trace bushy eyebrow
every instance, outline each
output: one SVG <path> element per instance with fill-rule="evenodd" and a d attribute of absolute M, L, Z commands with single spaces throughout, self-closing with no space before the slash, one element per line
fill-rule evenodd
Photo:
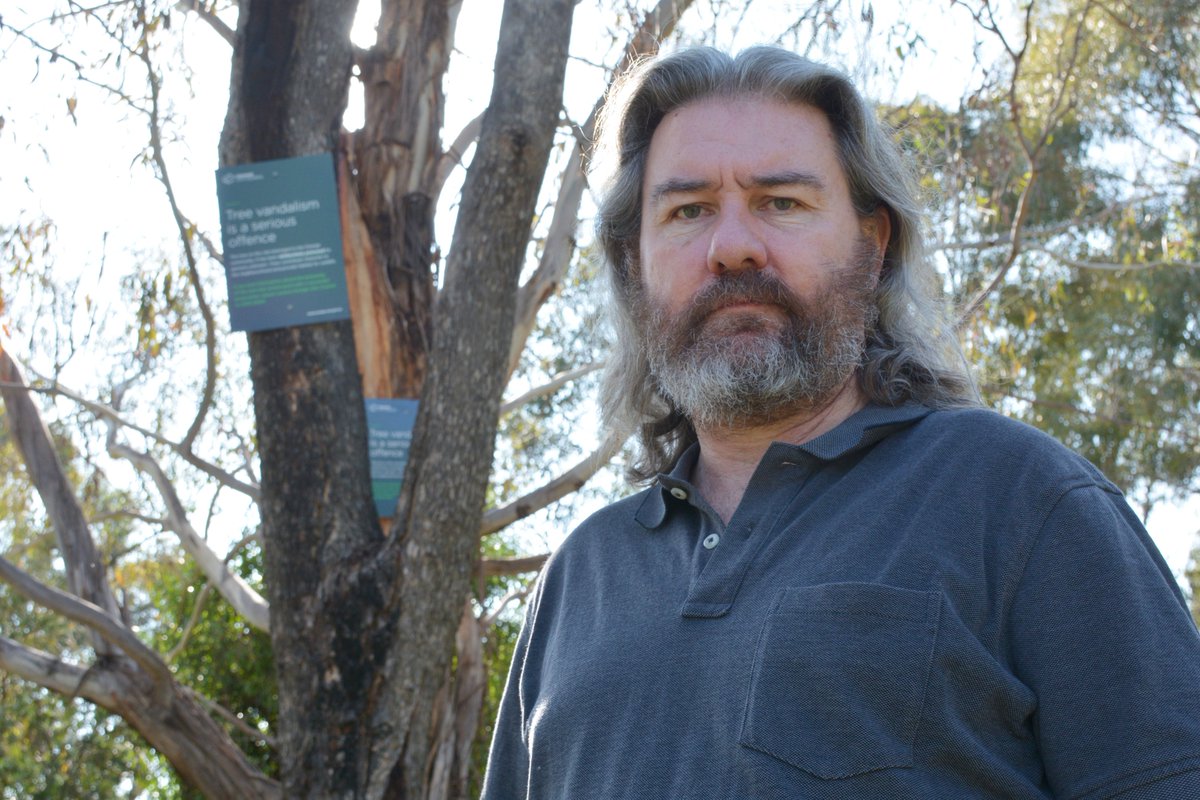
<path fill-rule="evenodd" d="M 824 192 L 826 185 L 816 174 L 798 171 L 784 171 L 753 176 L 744 188 L 776 188 L 792 186 L 806 187 Z M 698 179 L 670 178 L 655 185 L 649 194 L 650 205 L 657 205 L 666 197 L 678 194 L 686 194 L 711 190 L 715 184 L 709 181 Z"/>
<path fill-rule="evenodd" d="M 670 178 L 654 186 L 649 193 L 649 197 L 651 205 L 657 205 L 666 197 L 678 194 L 687 194 L 704 191 L 712 188 L 713 184 L 709 181 L 701 180 L 691 180 L 679 178 Z"/>
<path fill-rule="evenodd" d="M 826 190 L 825 183 L 816 175 L 812 173 L 796 171 L 787 171 L 778 173 L 771 173 L 752 177 L 748 187 L 767 188 L 774 188 L 788 186 L 800 186 L 822 191 Z"/>

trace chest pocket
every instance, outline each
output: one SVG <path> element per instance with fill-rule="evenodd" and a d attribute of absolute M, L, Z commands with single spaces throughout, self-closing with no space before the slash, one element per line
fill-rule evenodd
<path fill-rule="evenodd" d="M 757 647 L 739 743 L 824 779 L 844 778 L 874 770 L 912 766 L 914 742 L 922 713 L 937 631 L 942 595 L 875 584 L 841 583 L 782 590 L 766 620 Z"/>

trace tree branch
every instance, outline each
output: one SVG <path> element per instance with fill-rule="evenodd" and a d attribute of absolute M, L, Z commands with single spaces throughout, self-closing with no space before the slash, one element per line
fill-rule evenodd
<path fill-rule="evenodd" d="M 1024 30 L 1025 40 L 1020 51 L 1014 52 L 1005 44 L 1013 61 L 1013 73 L 1008 91 L 1011 121 L 1019 144 L 1029 165 L 1025 183 L 1021 190 L 1009 232 L 1009 252 L 989 282 L 967 305 L 955 325 L 959 330 L 966 325 L 1003 281 L 1022 252 L 1022 235 L 1033 191 L 1041 173 L 1040 158 L 1053 132 L 1071 110 L 1073 102 L 1068 100 L 1070 86 L 1075 74 L 1087 16 L 1092 6 L 1091 0 L 1087 2 L 1077 23 L 1067 66 L 1058 76 L 1060 83 L 1036 141 L 1031 144 L 1023 129 L 1022 105 L 1016 94 L 1023 60 L 1032 37 L 1032 22 L 1035 3 L 1031 0 L 1025 10 Z M 992 17 L 993 30 L 1000 35 Z M 989 4 L 987 13 L 993 14 Z"/>
<path fill-rule="evenodd" d="M 477 140 L 482 126 L 483 111 L 466 124 L 450 146 L 439 158 L 434 183 L 431 189 L 431 195 L 435 197 L 439 196 L 449 176 L 455 167 L 461 166 L 463 157 L 468 148 Z"/>
<path fill-rule="evenodd" d="M 582 487 L 595 473 L 612 459 L 622 446 L 624 441 L 610 434 L 599 448 L 565 473 L 522 497 L 502 507 L 490 510 L 484 514 L 480 532 L 481 537 L 493 533 L 516 521 L 540 510 Z"/>
<path fill-rule="evenodd" d="M 577 139 L 564 169 L 559 193 L 536 272 L 518 291 L 508 362 L 508 377 L 515 373 L 527 340 L 535 325 L 537 314 L 542 306 L 557 290 L 568 270 L 575 245 L 575 236 L 585 181 L 582 169 L 583 144 Z M 594 125 L 594 114 L 588 121 Z"/>
<path fill-rule="evenodd" d="M 249 725 L 242 719 L 220 704 L 188 687 L 184 689 L 199 703 L 225 721 L 245 736 L 255 741 L 263 742 L 271 748 L 276 750 L 276 742 L 274 738 Z"/>
<path fill-rule="evenodd" d="M 180 445 L 182 452 L 190 452 L 214 400 L 217 376 L 216 365 L 216 322 L 205 296 L 192 243 L 191 229 L 178 204 L 163 151 L 161 135 L 160 82 L 157 72 L 150 58 L 149 39 L 144 37 L 137 53 L 144 66 L 150 91 L 150 106 L 148 120 L 152 157 L 169 203 L 186 260 L 188 278 L 204 323 L 205 335 L 205 375 L 201 398 L 192 422 Z"/>
<path fill-rule="evenodd" d="M 514 588 L 505 594 L 491 611 L 480 619 L 478 623 L 481 633 L 486 633 L 495 623 L 503 612 L 511 603 L 524 600 L 535 585 L 532 580 L 523 585 Z M 548 555 L 539 557 L 543 564 Z M 540 563 L 536 569 L 540 569 Z"/>
<path fill-rule="evenodd" d="M 235 31 L 210 10 L 199 0 L 180 0 L 176 4 L 176 8 L 194 14 L 208 25 L 224 40 L 232 47 L 236 45 L 236 36 Z"/>
<path fill-rule="evenodd" d="M 1036 179 L 1037 170 L 1031 170 L 1025 187 L 1019 196 L 1017 208 L 1009 233 L 1009 250 L 1004 260 L 986 286 L 976 294 L 966 306 L 956 322 L 956 329 L 960 330 L 966 326 L 1004 279 L 1015 263 L 1021 252 L 1021 226 L 1027 213 L 1030 191 Z"/>
<path fill-rule="evenodd" d="M 1107 205 L 1095 213 L 1071 218 L 1056 224 L 1022 229 L 1022 237 L 1024 241 L 1049 239 L 1053 237 L 1087 225 L 1103 223 L 1142 203 L 1161 199 L 1171 196 L 1163 191 L 1129 197 L 1122 201 Z M 930 250 L 935 251 L 983 250 L 1005 246 L 1011 246 L 1011 230 L 987 238 L 957 241 L 934 241 L 930 243 Z"/>
<path fill-rule="evenodd" d="M 597 362 L 579 367 L 559 374 L 547 383 L 534 388 L 511 400 L 504 402 L 499 409 L 501 416 L 512 412 L 537 399 L 554 394 L 563 386 L 572 381 L 597 370 L 603 367 L 603 362 Z"/>
<path fill-rule="evenodd" d="M 498 559 L 484 559 L 480 562 L 479 575 L 484 578 L 524 574 L 539 571 L 550 555 L 546 553 L 541 555 Z"/>
<path fill-rule="evenodd" d="M 622 59 L 614 70 L 614 75 L 620 75 L 636 61 L 647 55 L 656 53 L 662 40 L 671 34 L 683 13 L 692 5 L 693 0 L 659 0 L 655 7 L 649 11 L 643 19 L 641 24 L 629 41 Z"/>
<path fill-rule="evenodd" d="M 280 800 L 281 793 L 277 782 L 268 778 L 252 765 L 224 730 L 203 710 L 202 705 L 213 706 L 191 690 L 175 682 L 168 672 L 165 681 L 149 684 L 133 670 L 114 663 L 99 663 L 86 668 L 64 662 L 50 655 L 0 636 L 0 668 L 67 697 L 83 697 L 121 716 L 156 749 L 170 760 L 185 781 L 197 787 L 208 797 Z M 254 739 L 270 741 L 259 731 Z"/>
<path fill-rule="evenodd" d="M 141 426 L 123 417 L 118 410 L 99 402 L 91 400 L 66 386 L 38 375 L 39 379 L 45 381 L 49 385 L 27 387 L 28 391 L 61 395 L 80 405 L 101 420 L 133 431 L 157 443 L 169 448 L 188 463 L 229 488 L 244 494 L 257 503 L 260 498 L 260 490 L 257 484 L 241 481 L 232 474 L 212 463 L 203 459 L 190 450 L 185 450 L 181 443 L 170 440 L 156 432 Z"/>
<path fill-rule="evenodd" d="M 41 606 L 85 626 L 124 652 L 157 681 L 173 683 L 169 667 L 127 627 L 94 604 L 42 583 L 0 556 L 0 578 L 11 586 L 19 593 Z"/>
<path fill-rule="evenodd" d="M 173 663 L 186 646 L 200 618 L 205 603 L 212 590 L 212 583 L 205 583 L 195 601 L 193 609 L 177 643 L 168 652 L 163 659 L 169 664 Z"/>
<path fill-rule="evenodd" d="M 585 155 L 593 140 L 596 121 L 604 99 L 603 95 L 595 104 L 578 132 L 574 146 L 564 169 L 559 194 L 537 269 L 532 277 L 519 288 L 508 360 L 508 377 L 516 371 L 527 340 L 535 325 L 538 311 L 557 290 L 569 268 L 575 244 L 574 238 L 586 179 L 582 166 Z M 659 0 L 656 6 L 648 12 L 626 46 L 622 59 L 612 73 L 613 78 L 620 75 L 638 58 L 657 52 L 661 40 L 670 34 L 682 13 L 691 5 L 693 0 Z"/>
<path fill-rule="evenodd" d="M 1021 232 L 1028 209 L 1029 198 L 1039 175 L 1035 149 L 1028 140 L 1022 126 L 1022 104 L 1017 94 L 1023 62 L 1031 37 L 1034 0 L 1030 0 L 1025 8 L 1024 27 L 1024 40 L 1020 49 L 1014 51 L 1007 41 L 995 20 L 994 11 L 990 5 L 985 3 L 990 22 L 984 28 L 991 31 L 998 37 L 1013 63 L 1013 70 L 1008 87 L 1009 115 L 1017 142 L 1029 165 L 1029 170 L 1023 187 L 1019 195 L 1015 212 L 1009 230 L 1009 252 L 991 279 L 966 306 L 956 323 L 956 328 L 961 329 L 969 322 L 1001 283 L 1017 260 L 1021 250 Z"/>
<path fill-rule="evenodd" d="M 163 500 L 167 516 L 166 527 L 175 533 L 184 549 L 192 557 L 213 586 L 251 626 L 264 631 L 269 630 L 269 607 L 267 601 L 242 578 L 230 570 L 225 562 L 197 532 L 188 519 L 186 511 L 172 483 L 153 456 L 116 442 L 115 429 L 110 423 L 108 450 L 115 457 L 127 460 L 136 468 L 151 478 Z"/>
<path fill-rule="evenodd" d="M 1026 252 L 1034 252 L 1046 255 L 1063 265 L 1075 269 L 1084 269 L 1114 272 L 1135 271 L 1143 271 L 1167 268 L 1174 269 L 1195 270 L 1200 269 L 1200 262 L 1170 261 L 1157 261 L 1130 263 L 1101 262 L 1083 261 L 1069 258 L 1046 248 L 1029 248 Z"/>
<path fill-rule="evenodd" d="M 20 643 L 0 635 L 0 669 L 67 697 L 83 697 L 107 708 L 113 708 L 115 698 L 120 690 L 107 671 L 90 669 L 66 662 L 38 649 Z"/>
<path fill-rule="evenodd" d="M 466 178 L 433 325 L 433 341 L 407 468 L 390 535 L 380 552 L 380 559 L 398 565 L 400 572 L 384 612 L 396 635 L 388 647 L 381 688 L 368 719 L 372 729 L 394 728 L 371 743 L 368 793 L 425 796 L 430 766 L 423 742 L 438 734 L 431 715 L 454 642 L 454 625 L 461 622 L 472 571 L 479 554 L 478 529 L 484 504 L 514 320 L 513 303 L 526 253 L 540 184 L 545 174 L 561 108 L 574 7 L 574 0 L 505 0 L 493 71 L 502 78 L 495 82 L 471 166 Z"/>
<path fill-rule="evenodd" d="M 209 257 L 218 264 L 224 265 L 224 258 L 223 254 L 208 234 L 200 230 L 195 223 L 188 219 L 186 221 L 189 230 L 193 232 L 193 236 L 198 239 Z"/>
<path fill-rule="evenodd" d="M 35 49 L 51 56 L 52 60 L 62 61 L 74 68 L 77 79 L 83 83 L 96 87 L 112 95 L 128 106 L 144 114 L 147 110 L 143 108 L 121 89 L 97 81 L 87 77 L 85 66 L 77 60 L 63 53 L 56 48 L 44 45 L 24 30 L 20 30 L 4 23 L 0 16 L 0 29 L 8 29 Z"/>
<path fill-rule="evenodd" d="M 29 475 L 50 517 L 65 565 L 67 584 L 71 591 L 102 609 L 114 620 L 119 618 L 118 605 L 107 582 L 103 562 L 93 540 L 81 507 L 57 454 L 54 444 L 38 410 L 30 398 L 23 376 L 4 346 L 0 342 L 0 393 L 5 405 L 8 422 Z"/>

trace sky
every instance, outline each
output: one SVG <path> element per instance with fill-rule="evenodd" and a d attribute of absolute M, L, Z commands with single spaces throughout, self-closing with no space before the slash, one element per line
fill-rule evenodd
<path fill-rule="evenodd" d="M 32 51 L 5 32 L 2 40 L 9 49 L 0 60 L 0 117 L 0 224 L 51 218 L 57 227 L 55 275 L 79 279 L 76 307 L 85 308 L 85 297 L 118 313 L 120 277 L 137 261 L 164 257 L 160 251 L 174 247 L 173 225 L 159 184 L 143 164 L 145 127 L 138 115 L 112 103 L 105 93 L 77 80 L 72 66 L 43 54 L 35 64 Z M 875 25 L 852 25 L 829 56 L 863 81 L 868 93 L 880 101 L 895 101 L 920 93 L 946 103 L 955 102 L 988 53 L 977 53 L 971 38 L 955 34 L 966 21 L 960 9 L 947 11 L 944 3 L 930 5 L 937 12 L 919 15 L 920 25 L 885 38 L 900 4 L 858 2 L 855 7 L 871 8 Z M 174 135 L 166 145 L 181 205 L 202 227 L 216 234 L 215 167 L 229 74 L 227 44 L 201 22 L 177 19 L 176 26 L 186 34 L 182 57 L 195 68 L 189 87 L 172 77 Z M 455 52 L 447 79 L 446 140 L 450 138 L 487 103 L 501 3 L 491 0 L 464 0 Z M 594 64 L 612 60 L 611 20 L 584 1 L 578 8 L 568 78 L 567 111 L 574 119 L 583 119 L 603 85 L 603 72 Z M 712 19 L 706 2 L 697 2 L 691 25 L 709 33 L 718 45 L 735 49 L 775 37 L 788 9 L 806 4 L 757 2 L 736 24 Z M 1186 504 L 1162 503 L 1149 518 L 1148 527 L 1175 574 L 1182 576 L 1200 521 L 1200 497 Z M 903 73 L 877 73 L 869 69 L 874 52 L 910 47 L 918 57 L 906 60 Z M 363 0 L 354 34 L 357 44 L 370 45 L 378 0 Z M 448 243 L 453 205 L 462 175 L 447 184 L 437 237 Z M 43 13 L 43 3 L 28 0 L 5 11 L 4 23 L 19 26 Z M 109 376 L 94 373 L 95 364 L 81 358 L 67 375 L 79 387 L 101 384 Z M 346 123 L 352 128 L 361 117 L 361 102 L 352 97 Z M 71 49 L 103 47 L 103 39 L 72 39 Z M 10 329 L 5 335 L 21 353 L 21 339 L 38 334 Z M 4 275 L 4 296 L 20 299 Z"/>

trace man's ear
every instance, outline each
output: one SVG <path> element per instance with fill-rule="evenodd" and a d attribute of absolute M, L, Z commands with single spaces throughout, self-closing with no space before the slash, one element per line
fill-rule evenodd
<path fill-rule="evenodd" d="M 862 219 L 861 229 L 863 235 L 874 242 L 877 247 L 878 261 L 876 265 L 876 274 L 881 271 L 885 254 L 890 238 L 892 226 L 891 212 L 885 204 L 880 203 L 874 211 Z"/>

